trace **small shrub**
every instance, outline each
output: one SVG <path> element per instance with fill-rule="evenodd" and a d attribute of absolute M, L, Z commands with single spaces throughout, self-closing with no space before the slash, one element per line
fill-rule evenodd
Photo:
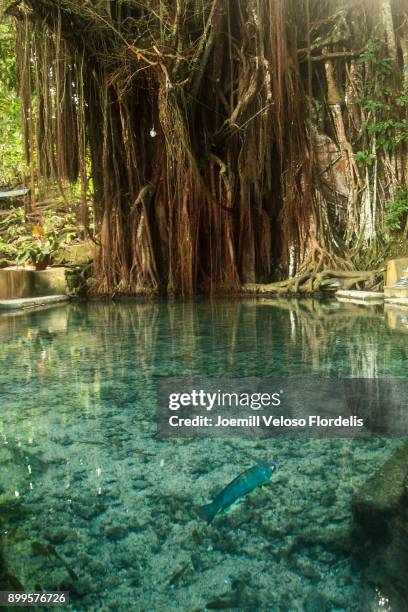
<path fill-rule="evenodd" d="M 396 231 L 401 230 L 401 224 L 404 217 L 408 211 L 408 185 L 397 190 L 395 195 L 395 199 L 386 205 L 386 210 L 385 223 L 387 227 L 390 231 Z"/>

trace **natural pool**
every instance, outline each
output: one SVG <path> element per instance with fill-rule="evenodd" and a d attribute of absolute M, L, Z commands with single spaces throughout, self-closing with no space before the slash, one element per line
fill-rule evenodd
<path fill-rule="evenodd" d="M 217 300 L 199 302 L 94 304 L 62 306 L 25 315 L 0 317 L 0 523 L 3 552 L 9 573 L 18 578 L 26 590 L 70 590 L 73 610 L 200 610 L 211 609 L 336 611 L 389 609 L 352 559 L 351 493 L 381 466 L 401 440 L 232 439 L 158 440 L 155 436 L 156 382 L 163 377 L 199 376 L 252 377 L 405 377 L 408 348 L 405 334 L 388 326 L 382 310 L 313 301 Z M 280 466 L 266 491 L 258 489 L 208 526 L 197 518 L 194 509 L 208 500 L 241 471 L 267 458 Z M 50 544 L 59 556 L 43 550 Z"/>

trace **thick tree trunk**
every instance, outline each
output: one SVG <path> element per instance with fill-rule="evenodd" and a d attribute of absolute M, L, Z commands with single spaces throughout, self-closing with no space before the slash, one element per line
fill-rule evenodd
<path fill-rule="evenodd" d="M 406 10 L 402 3 L 377 0 L 376 9 L 367 13 L 366 5 L 340 0 L 313 2 L 309 0 L 217 0 L 137 1 L 25 0 L 24 4 L 11 3 L 11 12 L 19 21 L 19 77 L 28 155 L 32 154 L 35 140 L 39 144 L 31 163 L 39 159 L 39 170 L 33 166 L 33 175 L 53 171 L 58 184 L 82 177 L 83 220 L 86 224 L 87 155 L 91 158 L 96 230 L 101 246 L 95 269 L 99 291 L 193 293 L 199 291 L 236 290 L 245 282 L 269 281 L 295 275 L 293 287 L 318 288 L 326 269 L 347 271 L 378 261 L 382 253 L 374 251 L 383 231 L 384 207 L 408 178 L 404 110 L 396 102 L 405 95 L 401 85 L 408 77 L 400 62 L 408 63 Z M 38 133 L 30 135 L 30 121 Z"/>

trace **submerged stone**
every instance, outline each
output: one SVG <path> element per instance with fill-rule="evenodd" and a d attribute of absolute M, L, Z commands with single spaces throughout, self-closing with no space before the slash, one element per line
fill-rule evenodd
<path fill-rule="evenodd" d="M 393 610 L 408 610 L 408 583 L 406 579 L 408 572 L 408 443 L 406 440 L 391 457 L 354 495 L 352 505 L 356 525 L 355 529 L 357 537 L 355 555 L 359 563 L 365 566 L 365 572 L 368 580 L 373 583 L 390 602 Z"/>
<path fill-rule="evenodd" d="M 399 515 L 406 490 L 406 481 L 408 473 L 408 442 L 405 442 L 377 472 L 353 495 L 353 510 L 355 518 L 367 534 L 377 539 L 380 534 L 389 527 L 389 518 Z"/>
<path fill-rule="evenodd" d="M 308 599 L 305 603 L 305 612 L 324 612 L 330 609 L 328 600 L 323 594 L 318 594 Z"/>
<path fill-rule="evenodd" d="M 127 536 L 129 532 L 127 526 L 125 525 L 114 525 L 106 529 L 106 536 L 111 540 L 118 540 L 122 539 Z"/>

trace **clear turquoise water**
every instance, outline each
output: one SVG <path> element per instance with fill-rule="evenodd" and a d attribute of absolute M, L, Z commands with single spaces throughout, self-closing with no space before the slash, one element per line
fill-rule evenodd
<path fill-rule="evenodd" d="M 0 523 L 3 551 L 9 573 L 18 578 L 26 590 L 62 588 L 71 592 L 71 610 L 204 610 L 209 603 L 222 601 L 235 610 L 379 610 L 379 596 L 352 560 L 351 493 L 387 460 L 399 440 L 228 439 L 158 440 L 155 436 L 155 389 L 160 377 L 174 376 L 275 377 L 405 377 L 408 347 L 402 318 L 396 331 L 380 310 L 311 302 L 217 300 L 212 302 L 95 304 L 63 306 L 22 316 L 0 317 Z M 194 508 L 206 502 L 236 475 L 267 456 L 280 466 L 270 488 L 254 490 L 246 499 L 208 526 L 196 517 Z M 61 560 L 37 553 L 34 542 L 52 545 L 80 579 L 73 581 Z"/>

